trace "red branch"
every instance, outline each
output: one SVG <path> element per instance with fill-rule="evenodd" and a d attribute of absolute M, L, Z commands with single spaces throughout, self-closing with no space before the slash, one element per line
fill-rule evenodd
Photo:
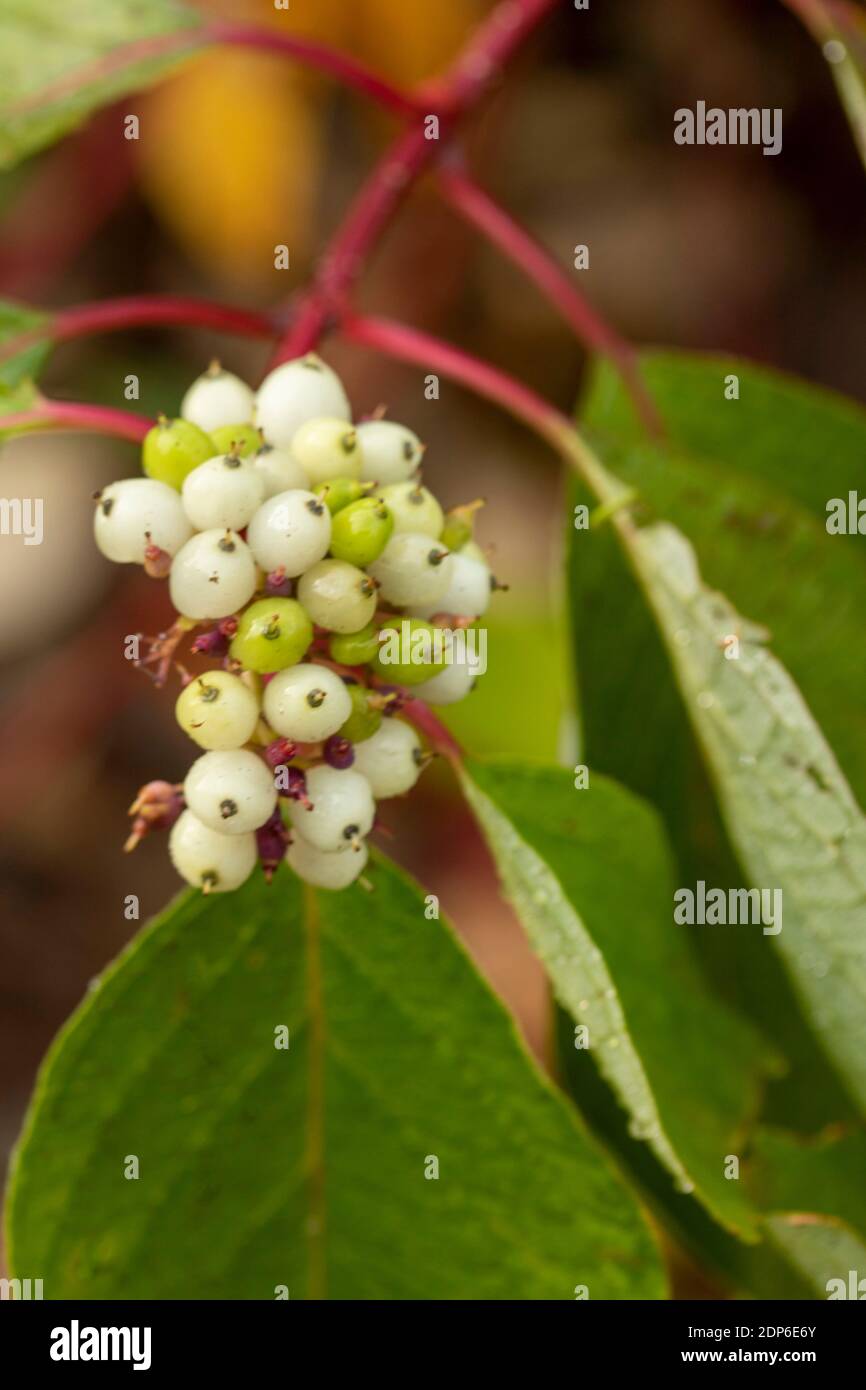
<path fill-rule="evenodd" d="M 141 443 L 154 422 L 149 418 L 107 406 L 53 400 L 41 397 L 32 410 L 0 416 L 0 431 L 46 429 L 70 429 L 94 432 Z"/>
<path fill-rule="evenodd" d="M 533 235 L 458 168 L 444 165 L 439 172 L 439 183 L 449 204 L 482 233 L 538 287 L 543 295 L 559 312 L 581 342 L 593 351 L 609 358 L 617 368 L 648 431 L 653 434 L 661 433 L 662 426 L 654 404 L 640 376 L 636 352 L 596 311 L 577 288 L 564 270 Z"/>
<path fill-rule="evenodd" d="M 276 337 L 279 330 L 277 316 L 220 305 L 202 299 L 169 295 L 154 294 L 108 300 L 69 307 L 49 316 L 41 323 L 6 340 L 0 347 L 0 361 L 8 359 L 45 340 L 56 343 L 104 332 L 123 331 L 134 327 L 179 325 L 204 327 L 239 335 L 259 338 Z"/>
<path fill-rule="evenodd" d="M 430 105 L 429 115 L 436 115 L 441 123 L 437 138 L 431 138 L 422 120 L 399 136 L 366 180 L 320 263 L 314 280 L 278 349 L 274 364 L 299 355 L 313 348 L 334 317 L 339 314 L 372 249 L 415 182 L 441 155 L 442 141 L 452 135 L 458 122 L 470 113 L 540 22 L 557 7 L 558 0 L 502 0 L 472 37 L 441 80 L 426 87 L 425 92 Z"/>
<path fill-rule="evenodd" d="M 540 435 L 548 440 L 560 437 L 563 427 L 571 429 L 571 423 L 557 408 L 529 387 L 489 363 L 474 357 L 455 346 L 407 325 L 379 317 L 347 315 L 341 323 L 341 332 L 349 341 L 380 351 L 399 360 L 448 377 L 502 408 L 511 415 L 525 422 Z"/>

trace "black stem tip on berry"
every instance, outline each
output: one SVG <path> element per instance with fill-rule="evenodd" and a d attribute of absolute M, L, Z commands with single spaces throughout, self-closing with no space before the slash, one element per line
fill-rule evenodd
<path fill-rule="evenodd" d="M 319 500 L 315 498 L 312 498 L 306 502 L 306 508 L 314 515 L 319 516 L 323 514 L 325 510 L 324 504 Z"/>
<path fill-rule="evenodd" d="M 326 698 L 326 691 L 320 688 L 315 688 L 308 692 L 306 697 L 306 701 L 311 708 L 319 708 L 324 702 Z"/>
<path fill-rule="evenodd" d="M 238 806 L 236 802 L 230 798 L 226 798 L 220 804 L 219 810 L 222 819 L 227 820 L 235 816 L 238 812 Z"/>
<path fill-rule="evenodd" d="M 231 531 L 227 529 L 225 534 L 218 543 L 218 548 L 227 553 L 233 553 L 236 547 Z"/>
<path fill-rule="evenodd" d="M 435 567 L 441 564 L 448 556 L 450 552 L 446 550 L 442 550 L 432 549 L 429 553 L 427 558 L 430 565 Z"/>

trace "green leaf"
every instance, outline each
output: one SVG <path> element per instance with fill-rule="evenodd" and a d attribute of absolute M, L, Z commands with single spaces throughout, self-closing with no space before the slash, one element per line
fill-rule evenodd
<path fill-rule="evenodd" d="M 855 1283 L 866 1268 L 866 1245 L 842 1223 L 816 1217 L 811 1214 L 785 1213 L 766 1218 L 765 1228 L 771 1241 L 807 1279 L 817 1297 L 825 1299 L 833 1295 L 837 1298 L 859 1297 L 858 1292 L 850 1293 L 850 1272 L 855 1271 Z"/>
<path fill-rule="evenodd" d="M 658 1255 L 637 1206 L 525 1052 L 511 1021 L 445 925 L 425 917 L 425 900 L 395 869 L 379 863 L 370 872 L 375 891 L 313 894 L 282 870 L 269 889 L 259 878 L 235 894 L 207 900 L 186 893 L 137 938 L 64 1030 L 44 1066 L 14 1168 L 8 1218 L 11 1264 L 15 1270 L 38 1270 L 50 1298 L 271 1298 L 285 1284 L 291 1298 L 490 1298 L 573 1299 L 576 1284 L 587 1284 L 591 1298 L 663 1297 Z M 129 1154 L 139 1158 L 139 1180 L 123 1177 Z M 275 1047 L 275 1028 L 290 1029 L 289 1050 Z M 438 1181 L 424 1178 L 433 1158 L 439 1161 Z"/>
<path fill-rule="evenodd" d="M 36 338 L 11 357 L 0 358 L 0 393 L 12 391 L 28 379 L 36 379 L 50 348 L 50 336 L 47 332 L 45 337 Z M 13 340 L 24 334 L 32 335 L 51 322 L 46 313 L 0 298 L 0 351 Z"/>
<path fill-rule="evenodd" d="M 806 1210 L 842 1220 L 866 1240 L 866 1192 L 862 1176 L 866 1170 L 866 1135 L 861 1130 L 844 1133 L 829 1131 L 808 1140 L 778 1129 L 761 1127 L 751 1138 L 747 1177 L 748 1189 L 762 1210 Z"/>
<path fill-rule="evenodd" d="M 201 17 L 175 0 L 128 0 L 124 5 L 108 0 L 65 0 L 60 6 L 51 0 L 6 0 L 0 30 L 0 166 L 6 169 L 81 123 L 92 111 L 159 78 L 181 57 L 186 56 L 203 42 L 196 32 Z"/>
<path fill-rule="evenodd" d="M 644 440 L 629 401 L 609 369 L 599 367 L 585 412 L 586 423 L 605 459 L 657 514 L 675 523 L 697 546 L 706 581 L 771 630 L 774 649 L 793 676 L 861 800 L 866 794 L 866 723 L 857 653 L 863 647 L 866 604 L 866 565 L 859 537 L 828 536 L 825 527 L 827 499 L 863 485 L 866 452 L 866 413 L 839 397 L 734 359 L 656 352 L 642 355 L 642 371 L 663 416 L 667 439 L 653 446 Z M 572 533 L 570 583 L 587 752 L 593 763 L 654 802 L 663 814 L 678 855 L 684 884 L 701 877 L 724 890 L 742 884 L 742 872 L 733 859 L 659 634 L 639 585 L 625 567 L 609 526 L 598 531 Z M 707 930 L 695 943 L 719 986 L 762 1025 L 772 1019 L 773 1037 L 791 1062 L 791 1081 L 772 1087 L 771 1107 L 783 1122 L 812 1127 L 852 1114 L 851 1105 L 806 1028 L 790 984 L 767 953 L 764 938 Z M 737 375 L 740 399 L 725 400 L 725 378 Z"/>
<path fill-rule="evenodd" d="M 674 882 L 670 852 L 657 817 L 645 804 L 593 771 L 587 788 L 576 791 L 571 775 L 552 769 L 471 762 L 463 778 L 466 794 L 490 845 L 504 886 L 563 1006 L 579 1025 L 586 1025 L 591 1056 L 630 1117 L 630 1134 L 647 1142 L 684 1191 L 692 1190 L 722 1222 L 749 1235 L 754 1216 L 738 1185 L 724 1178 L 724 1155 L 730 1151 L 731 1137 L 756 1107 L 762 1064 L 753 1034 L 707 993 L 681 933 L 672 923 Z"/>
<path fill-rule="evenodd" d="M 629 549 L 663 634 L 678 683 L 710 768 L 729 834 L 752 885 L 782 894 L 782 929 L 771 928 L 769 939 L 780 952 L 817 1035 L 861 1106 L 866 1103 L 866 1054 L 863 1049 L 861 1020 L 866 1003 L 866 936 L 863 931 L 866 902 L 866 821 L 821 731 L 787 671 L 762 643 L 758 631 L 722 596 L 703 585 L 692 546 L 673 526 L 659 523 L 635 532 Z M 729 633 L 741 634 L 741 653 L 737 660 L 727 659 L 722 640 Z"/>

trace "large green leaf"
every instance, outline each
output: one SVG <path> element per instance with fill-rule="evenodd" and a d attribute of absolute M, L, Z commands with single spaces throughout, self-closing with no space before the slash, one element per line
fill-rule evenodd
<path fill-rule="evenodd" d="M 554 769 L 472 762 L 462 781 L 488 841 L 505 887 L 564 1007 L 578 1024 L 587 1026 L 589 1053 L 630 1117 L 631 1135 L 647 1142 L 685 1191 L 692 1190 L 721 1221 L 748 1234 L 754 1216 L 737 1183 L 724 1178 L 725 1159 L 737 1130 L 757 1107 L 759 1074 L 766 1068 L 752 1033 L 706 991 L 679 929 L 672 926 L 674 880 L 671 858 L 660 823 L 648 806 L 593 771 L 587 788 L 576 791 L 571 775 Z"/>
<path fill-rule="evenodd" d="M 692 546 L 674 527 L 660 523 L 633 532 L 629 548 L 664 637 L 682 695 L 707 758 L 730 837 L 754 887 L 782 895 L 783 925 L 768 934 L 784 961 L 817 1035 L 860 1105 L 866 1104 L 866 1057 L 862 1045 L 862 1020 L 866 999 L 866 821 L 832 753 L 794 682 L 754 629 L 724 597 L 703 585 Z M 727 659 L 723 639 L 734 632 L 741 636 L 739 658 Z"/>
<path fill-rule="evenodd" d="M 201 43 L 195 31 L 201 22 L 199 16 L 175 0 L 74 0 L 57 4 L 50 0 L 3 0 L 0 19 L 0 168 L 8 167 L 80 124 L 93 110 L 160 77 L 179 57 L 192 51 Z"/>
<path fill-rule="evenodd" d="M 510 1021 L 446 926 L 427 917 L 421 894 L 389 866 L 374 866 L 372 895 L 359 886 L 338 895 L 307 893 L 283 870 L 269 889 L 258 879 L 235 894 L 208 900 L 186 894 L 139 936 L 65 1029 L 43 1069 L 14 1169 L 8 1220 L 12 1268 L 40 1272 L 48 1298 L 271 1298 L 282 1284 L 293 1298 L 490 1298 L 571 1299 L 581 1283 L 593 1298 L 662 1297 L 659 1258 L 635 1202 L 614 1177 L 566 1104 L 531 1063 Z M 128 1155 L 140 1159 L 138 1180 L 123 1177 Z M 275 1048 L 275 1029 L 290 1029 L 289 1049 Z"/>
<path fill-rule="evenodd" d="M 607 462 L 660 514 L 678 525 L 697 545 L 706 580 L 771 630 L 774 648 L 790 670 L 861 798 L 866 795 L 866 725 L 857 657 L 864 635 L 866 568 L 861 547 L 825 533 L 826 500 L 862 484 L 866 454 L 866 414 L 855 404 L 740 361 L 657 352 L 642 356 L 643 373 L 660 408 L 667 434 L 664 445 L 645 442 L 627 398 L 607 368 L 598 369 L 585 411 L 586 422 Z M 593 763 L 652 800 L 662 811 L 677 852 L 684 884 L 701 877 L 724 889 L 743 882 L 719 821 L 666 652 L 640 590 L 608 528 L 575 534 L 570 551 L 570 582 L 587 751 Z M 773 1101 L 784 1121 L 813 1127 L 846 1114 L 850 1105 L 803 1024 L 797 1002 L 760 936 L 705 933 L 695 942 L 715 980 L 759 1021 L 772 1020 L 773 1035 L 792 1063 L 791 1082 L 773 1087 Z M 725 377 L 739 377 L 740 399 L 725 400 Z"/>

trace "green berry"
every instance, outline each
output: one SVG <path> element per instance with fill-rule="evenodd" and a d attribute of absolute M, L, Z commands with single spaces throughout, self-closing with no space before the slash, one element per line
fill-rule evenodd
<path fill-rule="evenodd" d="M 309 647 L 313 636 L 312 623 L 302 607 L 296 600 L 276 597 L 259 600 L 251 604 L 241 616 L 237 632 L 230 645 L 230 656 L 248 670 L 264 674 L 280 671 L 299 662 Z"/>
<path fill-rule="evenodd" d="M 393 518 L 387 506 L 381 499 L 366 497 L 354 502 L 340 510 L 333 520 L 330 552 L 334 557 L 361 567 L 368 565 L 378 558 L 391 536 L 394 525 Z"/>
<path fill-rule="evenodd" d="M 180 490 L 185 478 L 193 469 L 214 455 L 214 446 L 210 436 L 193 423 L 182 419 L 171 420 L 161 415 L 157 424 L 148 433 L 143 441 L 142 458 L 143 471 L 147 476 Z"/>
<path fill-rule="evenodd" d="M 430 679 L 444 669 L 446 662 L 442 647 L 443 632 L 425 620 L 399 617 L 383 623 L 380 629 L 379 648 L 371 664 L 374 670 L 390 683 L 408 686 L 416 685 Z"/>
<path fill-rule="evenodd" d="M 371 703 L 371 694 L 364 686 L 348 684 L 346 688 L 352 703 L 352 712 L 338 731 L 339 735 L 353 743 L 359 743 L 372 736 L 382 724 L 382 711 Z"/>
<path fill-rule="evenodd" d="M 357 632 L 348 634 L 332 634 L 329 641 L 329 655 L 333 661 L 346 666 L 359 666 L 369 664 L 376 655 L 379 647 L 378 629 L 375 622 L 371 622 Z"/>
<path fill-rule="evenodd" d="M 389 485 L 379 491 L 379 497 L 388 507 L 392 515 L 395 532 L 427 535 L 436 540 L 441 536 L 444 519 L 442 508 L 431 492 L 419 482 L 406 481 Z"/>
<path fill-rule="evenodd" d="M 210 433 L 217 454 L 236 454 L 243 458 L 253 456 L 262 446 L 262 440 L 259 431 L 249 423 L 220 426 Z"/>
<path fill-rule="evenodd" d="M 369 490 L 371 485 L 350 477 L 336 477 L 320 484 L 314 489 L 316 495 L 327 507 L 332 516 L 364 496 Z"/>
<path fill-rule="evenodd" d="M 445 514 L 444 524 L 440 537 L 441 542 L 450 550 L 456 551 L 474 539 L 474 515 L 484 504 L 482 498 L 472 502 L 451 509 Z"/>

